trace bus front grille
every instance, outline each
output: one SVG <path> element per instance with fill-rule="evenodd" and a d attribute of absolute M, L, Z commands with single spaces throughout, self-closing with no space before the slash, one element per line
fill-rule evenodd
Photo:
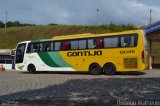
<path fill-rule="evenodd" d="M 137 58 L 124 58 L 124 68 L 126 69 L 130 68 L 128 69 L 133 69 L 138 68 L 138 65 Z"/>

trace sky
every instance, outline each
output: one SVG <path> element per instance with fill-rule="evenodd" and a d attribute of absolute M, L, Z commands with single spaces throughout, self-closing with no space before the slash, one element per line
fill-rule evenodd
<path fill-rule="evenodd" d="M 10 21 L 19 21 L 22 23 L 28 23 L 32 24 L 45 25 L 53 23 L 58 24 L 80 25 L 87 25 L 106 24 L 110 24 L 111 22 L 115 24 L 132 24 L 136 26 L 140 26 L 149 24 L 150 14 L 150 10 L 152 10 L 152 22 L 154 22 L 160 20 L 160 0 L 0 0 L 0 21 L 6 22 L 5 21 L 5 14 L 7 11 L 7 20 Z M 99 9 L 99 12 L 97 13 L 97 9 Z M 97 15 L 98 13 L 98 22 L 97 19 Z"/>

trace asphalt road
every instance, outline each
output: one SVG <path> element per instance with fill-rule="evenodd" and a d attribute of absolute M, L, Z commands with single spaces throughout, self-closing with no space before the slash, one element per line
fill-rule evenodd
<path fill-rule="evenodd" d="M 23 104 L 36 105 L 85 105 L 83 104 L 92 105 L 104 105 L 108 104 L 117 105 L 121 105 L 125 103 L 135 104 L 142 103 L 150 104 L 157 103 L 153 105 L 160 105 L 160 70 L 149 70 L 141 72 L 119 73 L 113 76 L 101 75 L 90 75 L 87 73 L 66 73 L 44 72 L 40 72 L 35 74 L 31 74 L 27 72 L 19 72 L 12 70 L 13 71 L 0 72 L 0 96 L 1 104 L 3 105 L 6 103 L 14 103 L 19 105 Z"/>

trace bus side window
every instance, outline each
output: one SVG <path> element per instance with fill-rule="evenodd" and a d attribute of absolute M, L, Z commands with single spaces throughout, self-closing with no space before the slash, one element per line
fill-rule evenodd
<path fill-rule="evenodd" d="M 103 45 L 102 38 L 95 38 L 93 39 L 88 39 L 88 49 L 99 48 L 97 49 L 102 48 L 103 48 Z"/>
<path fill-rule="evenodd" d="M 40 49 L 40 45 L 37 43 L 30 43 L 28 44 L 27 53 L 39 52 Z"/>
<path fill-rule="evenodd" d="M 118 37 L 107 37 L 105 38 L 104 39 L 104 48 L 113 48 L 118 47 L 118 42 L 119 44 Z"/>
<path fill-rule="evenodd" d="M 96 48 L 102 48 L 103 46 L 102 38 L 97 38 L 96 41 Z"/>
<path fill-rule="evenodd" d="M 77 50 L 78 48 L 78 40 L 72 40 L 74 41 L 70 41 L 71 50 Z"/>
<path fill-rule="evenodd" d="M 54 45 L 55 43 L 54 50 L 57 51 L 61 49 L 61 42 L 55 42 Z"/>
<path fill-rule="evenodd" d="M 124 35 L 126 36 L 122 36 L 121 39 L 121 47 L 133 47 L 137 45 L 136 42 L 137 44 L 137 40 L 135 38 L 137 37 L 134 35 Z"/>
<path fill-rule="evenodd" d="M 34 43 L 36 44 L 33 44 L 33 52 L 39 52 L 40 50 L 40 45 L 38 43 Z"/>
<path fill-rule="evenodd" d="M 137 46 L 137 43 L 138 43 L 138 35 L 133 35 L 134 36 L 134 46 Z M 147 44 L 146 42 L 145 43 Z M 146 41 L 146 40 L 145 40 Z"/>
<path fill-rule="evenodd" d="M 54 42 L 51 42 L 51 51 L 55 50 L 54 49 Z"/>
<path fill-rule="evenodd" d="M 96 40 L 94 39 L 88 39 L 88 49 L 91 49 L 96 48 Z"/>
<path fill-rule="evenodd" d="M 43 49 L 43 43 L 40 43 L 40 52 L 41 52 L 45 51 Z"/>
<path fill-rule="evenodd" d="M 62 44 L 62 50 L 69 50 L 70 48 L 70 43 L 67 41 L 63 41 Z"/>
<path fill-rule="evenodd" d="M 51 51 L 51 42 L 44 42 L 40 44 L 40 51 L 44 52 Z"/>
<path fill-rule="evenodd" d="M 51 43 L 49 43 L 47 44 L 45 49 L 47 50 L 45 51 L 51 51 Z"/>
<path fill-rule="evenodd" d="M 79 49 L 81 50 L 82 49 L 86 49 L 87 48 L 86 44 L 87 46 L 87 41 L 85 40 L 79 40 Z"/>
<path fill-rule="evenodd" d="M 131 40 L 130 47 L 134 47 L 135 45 L 135 39 L 134 38 L 136 37 L 132 36 L 131 35 Z"/>

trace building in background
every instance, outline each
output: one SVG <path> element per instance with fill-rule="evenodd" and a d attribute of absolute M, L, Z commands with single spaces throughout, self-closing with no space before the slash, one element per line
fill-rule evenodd
<path fill-rule="evenodd" d="M 14 69 L 14 57 L 15 53 L 14 50 L 8 49 L 0 49 L 0 64 L 3 65 L 4 68 L 7 69 Z"/>

